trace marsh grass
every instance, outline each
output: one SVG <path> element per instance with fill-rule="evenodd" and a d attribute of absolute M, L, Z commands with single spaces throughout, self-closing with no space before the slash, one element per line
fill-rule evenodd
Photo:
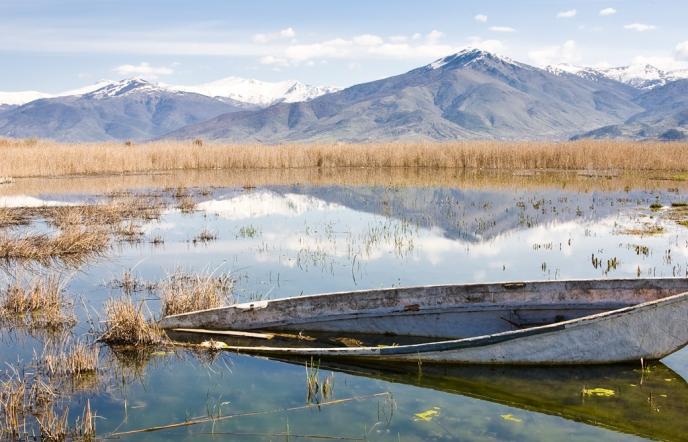
<path fill-rule="evenodd" d="M 99 349 L 97 345 L 87 343 L 80 341 L 75 341 L 68 339 L 64 339 L 59 343 L 49 342 L 45 347 L 39 362 L 39 366 L 48 376 L 55 377 L 61 377 L 78 378 L 86 376 L 92 376 L 96 374 L 98 370 L 99 360 Z"/>
<path fill-rule="evenodd" d="M 164 332 L 154 322 L 147 320 L 146 316 L 143 311 L 144 307 L 143 301 L 137 304 L 131 298 L 124 298 L 122 299 L 111 299 L 106 302 L 105 309 L 105 319 L 99 339 L 99 341 L 112 345 L 137 346 L 148 346 L 160 344 L 164 342 Z"/>
<path fill-rule="evenodd" d="M 537 169 L 626 171 L 633 170 L 659 170 L 679 172 L 688 170 L 688 150 L 685 143 L 639 142 L 607 140 L 584 140 L 572 142 L 515 142 L 495 141 L 407 142 L 383 142 L 364 144 L 324 143 L 275 145 L 204 143 L 200 145 L 187 141 L 162 141 L 137 145 L 136 150 L 118 143 L 62 144 L 43 140 L 27 143 L 23 140 L 0 140 L 3 161 L 0 165 L 0 175 L 23 177 L 121 173 L 133 173 L 190 169 L 274 169 L 359 167 L 372 168 L 391 167 L 410 168 L 493 169 L 512 170 Z"/>
<path fill-rule="evenodd" d="M 0 258 L 7 260 L 28 260 L 47 264 L 56 259 L 67 263 L 78 264 L 95 255 L 101 254 L 107 247 L 109 243 L 109 236 L 106 231 L 99 229 L 90 229 L 73 227 L 52 235 L 44 234 L 35 234 L 9 235 L 0 233 Z"/>
<path fill-rule="evenodd" d="M 35 374 L 31 375 L 21 374 L 19 370 L 10 366 L 0 381 L 0 439 L 4 440 L 85 441 L 95 439 L 95 417 L 88 400 L 81 416 L 76 419 L 73 426 L 69 426 L 69 412 L 68 407 L 59 405 L 62 393 L 57 385 Z M 61 408 L 62 412 L 56 412 L 57 408 Z"/>
<path fill-rule="evenodd" d="M 182 213 L 187 214 L 193 213 L 196 208 L 197 203 L 192 196 L 185 195 L 177 198 L 177 207 Z"/>
<path fill-rule="evenodd" d="M 190 274 L 177 271 L 160 284 L 161 312 L 163 317 L 171 315 L 220 307 L 231 300 L 234 281 L 231 276 L 227 274 L 215 275 L 211 273 Z"/>
<path fill-rule="evenodd" d="M 76 324 L 76 318 L 72 309 L 72 303 L 64 294 L 63 285 L 57 276 L 50 276 L 43 278 L 37 278 L 27 285 L 16 280 L 5 288 L 0 294 L 0 318 L 5 325 L 22 326 L 31 329 L 40 329 L 61 330 L 69 328 Z"/>
<path fill-rule="evenodd" d="M 205 228 L 195 236 L 192 240 L 193 244 L 200 243 L 205 243 L 217 240 L 218 238 L 218 234 L 206 228 Z"/>
<path fill-rule="evenodd" d="M 12 227 L 16 226 L 29 224 L 31 219 L 29 211 L 23 208 L 12 208 L 0 207 L 0 228 Z"/>

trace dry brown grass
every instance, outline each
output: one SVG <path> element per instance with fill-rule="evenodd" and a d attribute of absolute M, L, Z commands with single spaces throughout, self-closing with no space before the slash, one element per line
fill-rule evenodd
<path fill-rule="evenodd" d="M 194 311 L 220 307 L 229 301 L 232 295 L 234 280 L 226 274 L 216 276 L 212 273 L 188 274 L 179 271 L 169 276 L 161 285 L 160 291 L 162 316 L 166 316 Z"/>
<path fill-rule="evenodd" d="M 83 441 L 96 439 L 94 415 L 88 400 L 81 416 L 76 419 L 74 426 L 70 427 L 68 420 L 68 408 L 63 405 L 61 413 L 55 412 L 60 394 L 58 387 L 38 376 L 29 376 L 23 375 L 15 368 L 11 367 L 0 382 L 0 440 L 36 440 L 55 441 L 76 440 Z"/>
<path fill-rule="evenodd" d="M 122 299 L 112 299 L 107 302 L 105 306 L 105 323 L 99 341 L 113 345 L 120 345 L 143 346 L 159 344 L 163 342 L 164 333 L 156 324 L 146 319 L 143 311 L 144 305 L 142 302 L 137 305 L 132 299 L 128 298 Z"/>
<path fill-rule="evenodd" d="M 24 326 L 30 329 L 48 329 L 57 330 L 69 328 L 77 322 L 72 310 L 72 304 L 67 298 L 64 293 L 61 281 L 55 276 L 49 276 L 44 278 L 38 278 L 25 285 L 17 280 L 0 293 L 0 317 L 3 323 L 15 326 Z"/>
<path fill-rule="evenodd" d="M 30 260 L 45 263 L 58 259 L 67 263 L 78 264 L 90 257 L 101 253 L 106 249 L 109 243 L 109 236 L 107 232 L 101 229 L 81 228 L 67 228 L 54 235 L 40 234 L 25 234 L 12 236 L 0 233 L 0 258 L 7 260 Z"/>
<path fill-rule="evenodd" d="M 0 153 L 4 161 L 0 165 L 0 174 L 16 177 L 51 176 L 114 173 L 133 173 L 187 169 L 269 169 L 357 167 L 374 168 L 386 167 L 519 170 L 526 169 L 591 170 L 609 169 L 625 171 L 650 170 L 688 171 L 688 148 L 686 143 L 632 142 L 628 141 L 590 140 L 571 142 L 526 142 L 474 141 L 399 143 L 345 144 L 337 143 L 266 145 L 204 143 L 200 145 L 186 141 L 164 141 L 138 145 L 134 148 L 117 143 L 63 144 L 41 140 L 29 144 L 22 140 L 0 140 Z"/>
<path fill-rule="evenodd" d="M 93 375 L 97 373 L 99 360 L 99 348 L 95 345 L 79 341 L 75 342 L 69 339 L 65 339 L 58 343 L 51 343 L 44 348 L 43 354 L 39 362 L 40 366 L 48 376 L 65 376 L 78 378 L 79 377 Z"/>
<path fill-rule="evenodd" d="M 27 209 L 21 208 L 8 208 L 0 207 L 0 228 L 12 227 L 14 226 L 25 225 L 29 223 L 31 218 L 30 213 Z"/>

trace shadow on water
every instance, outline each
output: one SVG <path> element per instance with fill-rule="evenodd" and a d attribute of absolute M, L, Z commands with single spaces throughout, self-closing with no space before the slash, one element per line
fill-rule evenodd
<path fill-rule="evenodd" d="M 560 417 L 573 421 L 632 435 L 661 440 L 685 440 L 688 433 L 688 420 L 684 419 L 688 411 L 688 384 L 682 377 L 660 362 L 644 367 L 624 364 L 618 365 L 566 367 L 466 366 L 395 364 L 376 364 L 322 360 L 320 370 L 328 370 L 478 399 L 533 412 Z M 285 362 L 304 365 L 306 361 L 279 359 Z"/>

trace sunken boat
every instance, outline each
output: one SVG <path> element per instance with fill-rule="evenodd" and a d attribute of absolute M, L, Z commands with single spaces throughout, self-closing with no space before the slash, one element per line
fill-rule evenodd
<path fill-rule="evenodd" d="M 489 364 L 550 365 L 603 364 L 658 360 L 688 345 L 688 278 L 653 278 L 649 279 L 612 279 L 463 284 L 404 287 L 298 296 L 234 304 L 229 306 L 168 316 L 161 319 L 160 324 L 174 340 L 213 340 L 219 347 L 238 352 L 276 356 L 298 356 L 368 360 L 456 364 Z"/>

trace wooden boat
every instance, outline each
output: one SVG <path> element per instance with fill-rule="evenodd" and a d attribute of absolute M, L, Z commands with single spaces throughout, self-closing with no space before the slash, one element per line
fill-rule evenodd
<path fill-rule="evenodd" d="M 660 359 L 688 345 L 688 278 L 658 278 L 522 282 L 406 287 L 302 296 L 245 303 L 165 317 L 159 322 L 163 328 L 179 334 L 203 333 L 225 341 L 223 347 L 240 352 L 285 356 L 292 355 L 419 362 L 469 364 L 599 364 Z"/>

